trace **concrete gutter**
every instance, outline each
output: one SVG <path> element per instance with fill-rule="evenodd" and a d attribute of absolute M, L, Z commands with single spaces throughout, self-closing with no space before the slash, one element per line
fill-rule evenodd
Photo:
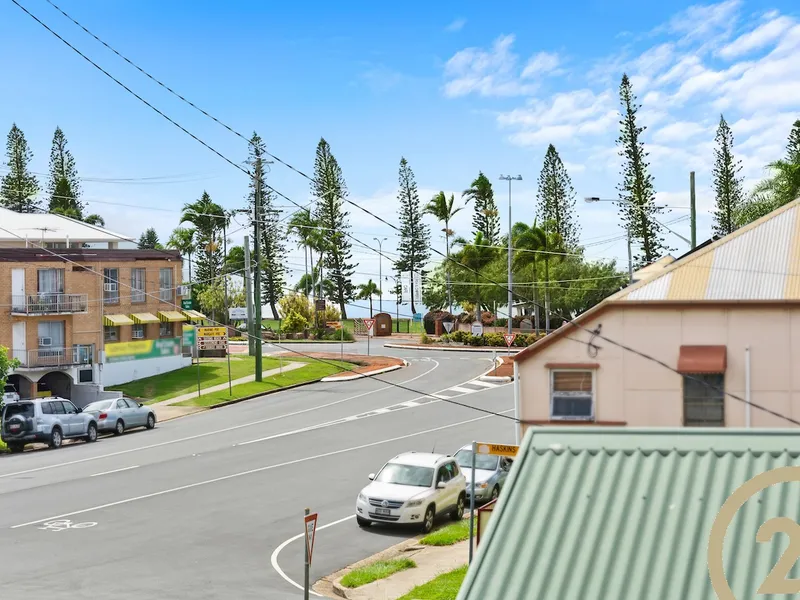
<path fill-rule="evenodd" d="M 385 373 L 397 370 L 404 367 L 407 367 L 409 363 L 403 358 L 403 364 L 399 365 L 396 365 L 364 373 L 358 373 L 342 377 L 332 376 L 328 376 L 319 380 L 322 382 L 342 382 L 351 381 L 371 376 Z"/>

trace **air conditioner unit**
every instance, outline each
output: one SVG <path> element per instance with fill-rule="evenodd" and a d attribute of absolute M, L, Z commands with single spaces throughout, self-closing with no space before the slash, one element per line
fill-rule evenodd
<path fill-rule="evenodd" d="M 105 283 L 104 286 L 104 291 L 107 292 L 116 292 L 118 288 L 117 287 L 118 283 Z"/>
<path fill-rule="evenodd" d="M 133 331 L 132 332 L 132 338 L 135 339 L 141 339 L 145 338 L 144 331 L 139 331 L 135 330 Z"/>
<path fill-rule="evenodd" d="M 188 286 L 182 285 L 177 288 L 177 295 L 180 296 L 190 296 L 191 294 L 190 287 Z"/>
<path fill-rule="evenodd" d="M 42 337 L 38 338 L 38 343 L 40 347 L 48 347 L 52 345 L 52 338 L 50 337 Z"/>

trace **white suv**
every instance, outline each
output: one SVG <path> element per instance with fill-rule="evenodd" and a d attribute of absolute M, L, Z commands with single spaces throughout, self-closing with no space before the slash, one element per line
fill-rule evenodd
<path fill-rule="evenodd" d="M 449 513 L 453 520 L 460 520 L 464 515 L 466 480 L 453 457 L 438 454 L 410 452 L 398 455 L 385 464 L 377 474 L 370 474 L 369 478 L 372 482 L 359 493 L 356 505 L 356 517 L 359 527 L 368 527 L 374 522 L 405 524 L 419 524 L 423 532 L 429 532 L 437 515 Z"/>

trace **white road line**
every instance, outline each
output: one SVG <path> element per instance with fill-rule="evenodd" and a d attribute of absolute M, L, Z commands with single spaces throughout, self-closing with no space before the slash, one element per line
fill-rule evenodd
<path fill-rule="evenodd" d="M 487 388 L 492 388 L 497 387 L 497 385 L 492 383 L 482 381 L 478 380 L 471 380 L 468 384 Z"/>
<path fill-rule="evenodd" d="M 138 468 L 140 467 L 136 464 L 135 466 L 131 466 L 117 469 L 94 474 L 89 477 L 95 477 L 126 471 Z"/>
<path fill-rule="evenodd" d="M 408 401 L 400 403 L 400 405 L 409 407 L 413 407 L 420 406 L 418 403 L 413 400 L 409 400 L 411 401 Z"/>
<path fill-rule="evenodd" d="M 292 542 L 302 538 L 306 533 L 301 533 L 288 539 L 278 546 L 273 552 L 271 556 L 271 562 L 272 566 L 281 577 L 290 584 L 302 591 L 305 588 L 288 577 L 278 564 L 278 556 L 285 547 Z M 333 526 L 354 518 L 355 514 L 321 526 L 317 526 L 316 531 L 319 531 Z M 311 589 L 310 593 L 318 597 L 323 597 Z"/>
<path fill-rule="evenodd" d="M 325 408 L 395 387 L 393 384 L 381 388 L 338 400 L 322 405 L 264 419 L 200 434 L 163 442 L 120 451 L 98 456 L 86 458 L 0 475 L 0 479 L 83 463 L 126 454 L 192 440 L 269 422 Z M 399 385 L 404 385 L 426 376 L 438 367 L 440 363 L 433 360 L 434 366 L 420 375 L 400 383 Z"/>
<path fill-rule="evenodd" d="M 376 414 L 384 414 L 389 412 L 391 411 L 387 408 L 380 408 L 373 411 Z"/>
<path fill-rule="evenodd" d="M 465 388 L 457 386 L 454 386 L 450 388 L 449 387 L 447 391 L 453 391 L 458 392 L 462 394 L 475 393 L 477 390 Z"/>
<path fill-rule="evenodd" d="M 387 439 L 320 454 L 248 470 L 160 491 L 104 504 L 59 515 L 44 518 L 12 526 L 11 530 L 49 521 L 61 519 L 134 502 L 215 483 L 283 467 L 337 455 L 352 451 L 359 450 L 406 439 L 455 427 L 495 417 L 495 415 L 487 415 L 471 419 Z M 513 412 L 514 408 L 497 413 L 502 414 Z"/>

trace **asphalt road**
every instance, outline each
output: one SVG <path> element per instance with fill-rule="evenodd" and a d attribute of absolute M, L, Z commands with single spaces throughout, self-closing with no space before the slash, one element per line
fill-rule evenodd
<path fill-rule="evenodd" d="M 311 577 L 312 581 L 390 546 L 415 532 L 381 527 L 359 530 L 353 518 L 355 497 L 371 473 L 396 454 L 407 450 L 452 452 L 474 439 L 514 443 L 513 421 L 489 414 L 496 411 L 512 416 L 513 397 L 511 384 L 489 387 L 468 383 L 490 368 L 489 354 L 386 350 L 382 353 L 409 358 L 409 367 L 379 376 L 382 381 L 363 379 L 345 383 L 322 383 L 159 424 L 155 430 L 129 433 L 119 438 L 103 438 L 97 443 L 0 457 L 0 552 L 3 556 L 1 582 L 4 597 L 61 599 L 86 595 L 127 599 L 147 597 L 163 599 L 283 599 L 303 596 L 291 582 L 303 582 L 303 508 L 320 513 Z M 346 352 L 365 351 L 365 344 L 350 344 Z M 66 520 L 72 526 L 60 529 L 51 523 Z M 372 341 L 372 352 L 381 352 L 381 342 Z"/>

